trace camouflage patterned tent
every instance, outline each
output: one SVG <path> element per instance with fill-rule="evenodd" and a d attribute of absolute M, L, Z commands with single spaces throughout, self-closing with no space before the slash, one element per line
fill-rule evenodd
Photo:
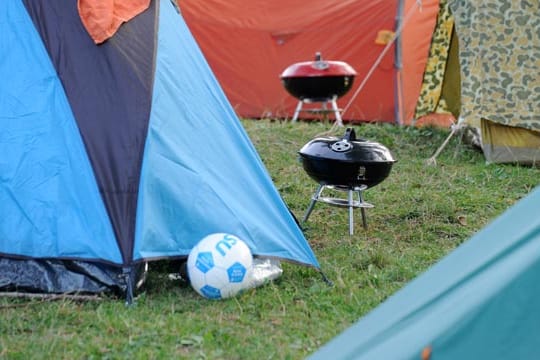
<path fill-rule="evenodd" d="M 483 151 L 488 162 L 538 164 L 540 160 L 540 77 L 537 72 L 540 67 L 540 16 L 538 0 L 517 2 L 508 0 L 487 0 L 477 1 L 441 0 L 437 24 L 433 39 L 421 94 L 416 111 L 416 118 L 434 112 L 451 113 L 467 124 L 481 129 Z"/>

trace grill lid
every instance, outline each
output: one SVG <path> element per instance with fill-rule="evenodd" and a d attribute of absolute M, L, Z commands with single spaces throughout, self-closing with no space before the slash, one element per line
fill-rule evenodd
<path fill-rule="evenodd" d="M 377 142 L 371 141 L 364 139 L 357 139 L 356 134 L 353 128 L 347 128 L 343 138 L 333 137 L 322 137 L 311 140 L 300 149 L 299 154 L 303 157 L 317 158 L 349 162 L 368 163 L 377 162 L 394 163 L 395 161 L 389 149 Z"/>
<path fill-rule="evenodd" d="M 307 77 L 336 76 L 355 76 L 357 73 L 350 65 L 342 61 L 333 61 L 323 60 L 320 52 L 317 52 L 315 56 L 315 61 L 298 62 L 293 64 L 286 68 L 280 76 L 280 78 Z"/>

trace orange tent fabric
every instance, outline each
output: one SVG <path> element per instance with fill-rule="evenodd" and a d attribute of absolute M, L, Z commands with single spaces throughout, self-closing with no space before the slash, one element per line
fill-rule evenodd
<path fill-rule="evenodd" d="M 147 9 L 151 0 L 78 0 L 78 11 L 84 26 L 96 44 L 102 43 L 114 35 L 122 23 L 126 22 Z"/>
<path fill-rule="evenodd" d="M 404 0 L 403 17 L 409 15 L 402 33 L 402 71 L 399 77 L 395 64 L 395 42 L 386 53 L 365 84 L 351 102 L 353 95 L 381 54 L 385 46 L 380 34 L 388 34 L 396 30 L 396 18 L 398 14 L 398 1 L 380 0 L 342 0 L 338 1 L 318 0 L 270 0 L 183 0 L 178 3 L 183 15 L 228 98 L 240 116 L 253 118 L 268 117 L 292 117 L 298 100 L 289 95 L 281 83 L 279 76 L 285 68 L 296 62 L 313 60 L 316 52 L 321 52 L 324 59 L 345 61 L 353 67 L 358 74 L 350 92 L 338 100 L 338 105 L 343 108 L 349 105 L 343 119 L 353 121 L 396 121 L 396 109 L 400 109 L 405 122 L 411 121 L 421 85 L 423 73 L 438 9 L 438 0 L 423 0 L 420 8 L 416 0 Z M 403 92 L 397 97 L 396 86 L 399 79 Z"/>

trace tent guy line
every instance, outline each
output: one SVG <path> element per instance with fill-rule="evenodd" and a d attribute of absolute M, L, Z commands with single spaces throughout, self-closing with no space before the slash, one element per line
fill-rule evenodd
<path fill-rule="evenodd" d="M 350 98 L 348 102 L 344 107 L 341 116 L 344 116 L 347 112 L 374 72 L 378 68 L 384 57 L 396 41 L 400 37 L 404 27 L 410 20 L 414 11 L 421 8 L 421 0 L 417 0 L 408 11 L 403 21 L 399 23 L 399 25 L 392 37 L 385 46 L 367 73 L 358 87 Z M 403 110 L 400 105 L 398 105 L 396 121 L 400 126 L 404 123 L 403 119 L 404 115 Z M 402 94 L 402 89 L 399 88 L 395 90 L 399 93 L 397 94 Z M 401 67 L 399 67 L 397 76 L 400 76 Z M 398 81 L 398 88 L 402 83 Z M 401 100 L 397 102 L 401 105 Z M 399 95 L 400 99 L 401 95 Z"/>

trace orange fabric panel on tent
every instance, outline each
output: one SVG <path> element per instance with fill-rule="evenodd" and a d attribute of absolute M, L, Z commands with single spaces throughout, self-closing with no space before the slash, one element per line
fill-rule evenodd
<path fill-rule="evenodd" d="M 423 76 L 427 61 L 433 32 L 436 24 L 437 15 L 439 10 L 439 0 L 423 0 L 420 8 L 412 13 L 410 18 L 403 29 L 402 36 L 403 62 L 403 82 L 404 104 L 404 124 L 410 124 L 414 116 L 415 109 L 421 89 Z M 406 0 L 405 12 L 417 3 L 417 0 Z"/>
<path fill-rule="evenodd" d="M 313 60 L 316 52 L 321 52 L 324 59 L 344 61 L 351 65 L 358 73 L 351 91 L 337 101 L 340 108 L 350 105 L 345 115 L 345 120 L 364 121 L 395 121 L 395 99 L 396 74 L 393 46 L 385 55 L 365 85 L 350 104 L 351 98 L 385 47 L 379 40 L 381 31 L 395 31 L 398 1 L 378 0 L 345 0 L 339 1 L 317 0 L 276 0 L 271 2 L 264 0 L 182 0 L 179 4 L 183 15 L 229 100 L 241 117 L 291 117 L 298 101 L 285 90 L 279 77 L 283 70 L 293 63 Z M 426 59 L 435 19 L 430 30 L 424 18 L 431 13 L 424 11 L 413 17 L 407 26 L 417 22 L 423 25 L 411 35 L 421 37 L 411 41 L 415 50 L 404 52 L 413 59 L 403 59 L 404 69 L 417 75 L 404 76 L 404 104 L 416 103 L 410 99 L 418 95 L 421 84 L 423 70 L 421 56 Z M 406 0 L 405 12 L 416 1 Z M 412 87 L 406 85 L 412 81 L 418 84 Z M 422 3 L 438 3 L 433 0 Z"/>
<path fill-rule="evenodd" d="M 78 11 L 84 26 L 96 44 L 102 43 L 114 35 L 122 23 L 126 22 L 147 9 L 150 3 L 150 0 L 78 0 Z"/>

